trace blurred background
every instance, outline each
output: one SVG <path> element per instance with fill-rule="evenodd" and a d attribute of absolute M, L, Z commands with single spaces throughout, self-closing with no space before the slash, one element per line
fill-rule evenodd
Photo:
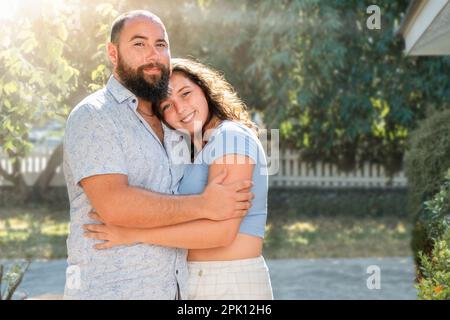
<path fill-rule="evenodd" d="M 0 262 L 5 265 L 4 277 L 9 284 L 20 279 L 20 266 L 8 273 L 8 266 L 26 259 L 33 261 L 21 287 L 28 295 L 61 294 L 63 289 L 69 216 L 69 205 L 62 169 L 62 140 L 66 118 L 73 107 L 86 96 L 104 86 L 111 71 L 105 50 L 111 23 L 120 13 L 134 9 L 147 9 L 161 17 L 169 33 L 172 57 L 191 57 L 220 70 L 246 103 L 255 121 L 263 128 L 280 130 L 279 171 L 270 177 L 269 210 L 264 255 L 269 262 L 276 299 L 334 298 L 375 299 L 383 298 L 416 299 L 450 298 L 450 254 L 448 247 L 450 156 L 450 45 L 450 4 L 442 0 L 418 1 L 295 0 L 227 1 L 206 0 L 136 1 L 65 0 L 55 1 L 0 1 L 0 6 L 0 177 Z M 368 279 L 372 274 L 368 266 L 378 266 L 387 279 L 381 288 L 370 288 Z M 379 28 L 370 23 L 379 12 Z M 434 264 L 430 262 L 436 255 L 443 259 Z M 374 3 L 379 10 L 367 10 Z"/>

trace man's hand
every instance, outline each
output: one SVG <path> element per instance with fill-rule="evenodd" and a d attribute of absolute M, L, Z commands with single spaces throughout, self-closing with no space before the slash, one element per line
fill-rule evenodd
<path fill-rule="evenodd" d="M 249 191 L 253 184 L 251 180 L 238 181 L 230 184 L 222 184 L 228 174 L 225 168 L 219 175 L 209 182 L 201 196 L 202 198 L 201 210 L 204 212 L 204 216 L 211 220 L 223 220 L 245 216 L 251 207 L 251 201 L 254 197 L 254 194 Z"/>
<path fill-rule="evenodd" d="M 93 221 L 102 222 L 99 224 L 87 224 L 83 225 L 83 229 L 85 230 L 84 237 L 103 241 L 94 245 L 94 248 L 98 250 L 109 249 L 116 246 L 127 245 L 133 245 L 139 243 L 138 236 L 139 238 L 139 231 L 142 229 L 135 229 L 122 227 L 106 224 L 97 213 L 90 211 L 89 216 Z"/>

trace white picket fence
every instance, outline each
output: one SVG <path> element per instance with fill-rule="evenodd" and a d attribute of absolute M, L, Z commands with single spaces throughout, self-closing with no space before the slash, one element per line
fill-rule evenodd
<path fill-rule="evenodd" d="M 406 187 L 407 180 L 403 172 L 396 174 L 391 181 L 385 174 L 385 170 L 381 165 L 366 163 L 361 167 L 347 173 L 339 171 L 335 165 L 319 162 L 312 165 L 303 162 L 299 153 L 292 150 L 285 150 L 280 152 L 279 163 L 279 169 L 277 174 L 269 176 L 269 184 L 272 186 L 287 186 L 330 187 L 342 188 L 355 187 Z M 33 152 L 31 156 L 23 160 L 21 164 L 21 169 L 27 184 L 32 185 L 36 180 L 40 173 L 45 167 L 50 156 L 50 150 L 41 150 Z M 58 167 L 50 186 L 64 186 L 65 182 L 63 173 L 61 167 Z M 9 159 L 4 156 L 0 155 L 0 165 L 9 172 L 12 173 L 12 165 Z M 0 186 L 11 185 L 0 176 Z"/>
<path fill-rule="evenodd" d="M 301 156 L 298 151 L 288 150 L 280 151 L 279 169 L 276 175 L 270 176 L 269 180 L 271 186 L 297 186 L 320 187 L 342 187 L 346 188 L 353 187 L 407 187 L 407 180 L 403 171 L 396 174 L 390 180 L 385 173 L 384 167 L 378 164 L 364 163 L 362 167 L 353 170 L 349 172 L 343 172 L 338 170 L 337 166 L 329 163 L 318 162 L 311 164 L 301 161 Z"/>
<path fill-rule="evenodd" d="M 46 168 L 47 162 L 51 155 L 52 151 L 53 150 L 44 148 L 39 150 L 33 151 L 31 155 L 21 161 L 21 171 L 28 186 L 29 185 L 33 185 L 36 180 L 41 172 Z M 60 166 L 56 169 L 56 173 L 52 180 L 50 184 L 52 186 L 65 186 L 65 179 L 63 173 L 62 167 Z M 4 155 L 0 153 L 0 165 L 9 173 L 13 173 L 13 168 L 11 160 Z M 0 186 L 9 186 L 12 184 L 1 176 L 0 177 Z"/>

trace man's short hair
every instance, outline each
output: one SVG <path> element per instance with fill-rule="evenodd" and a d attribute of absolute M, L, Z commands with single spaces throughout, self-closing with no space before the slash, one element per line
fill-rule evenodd
<path fill-rule="evenodd" d="M 156 15 L 149 11 L 145 10 L 134 10 L 122 14 L 114 20 L 112 24 L 110 36 L 110 40 L 113 44 L 117 45 L 119 44 L 120 34 L 126 22 L 135 18 L 142 17 L 147 18 L 151 20 L 159 23 L 163 26 L 161 19 Z"/>

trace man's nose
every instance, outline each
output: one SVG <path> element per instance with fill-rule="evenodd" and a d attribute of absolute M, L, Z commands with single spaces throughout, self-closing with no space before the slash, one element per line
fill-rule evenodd
<path fill-rule="evenodd" d="M 146 56 L 146 63 L 153 61 L 159 62 L 159 53 L 155 46 L 149 46 L 149 49 Z"/>

